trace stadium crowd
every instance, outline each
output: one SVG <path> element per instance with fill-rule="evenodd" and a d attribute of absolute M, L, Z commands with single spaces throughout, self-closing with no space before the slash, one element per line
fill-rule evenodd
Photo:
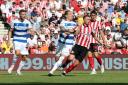
<path fill-rule="evenodd" d="M 86 15 L 90 15 L 91 10 L 95 10 L 97 13 L 97 19 L 98 21 L 102 21 L 103 29 L 106 39 L 107 43 L 109 46 L 108 48 L 104 48 L 104 47 L 99 45 L 99 52 L 102 54 L 128 54 L 128 1 L 126 0 L 77 0 L 78 4 L 79 7 L 81 11 L 79 12 L 75 11 L 78 9 L 73 9 L 72 5 L 71 7 L 72 2 L 69 0 L 1 0 L 0 3 L 0 21 L 2 21 L 6 27 L 6 29 L 10 30 L 11 26 L 11 22 L 19 17 L 19 10 L 24 9 L 28 12 L 26 17 L 31 23 L 34 30 L 33 35 L 28 35 L 28 48 L 30 53 L 33 54 L 41 54 L 49 52 L 51 53 L 55 53 L 58 41 L 60 28 L 59 27 L 60 22 L 63 20 L 64 16 L 63 16 L 66 10 L 72 10 L 74 14 L 74 21 L 81 25 L 83 24 L 83 16 Z M 1 38 L 0 43 L 0 50 L 1 54 L 4 54 L 13 53 L 13 42 L 12 44 L 8 46 L 7 43 L 8 39 L 7 35 L 5 35 Z"/>

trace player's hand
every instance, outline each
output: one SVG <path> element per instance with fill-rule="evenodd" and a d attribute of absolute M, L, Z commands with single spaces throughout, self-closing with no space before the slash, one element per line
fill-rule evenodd
<path fill-rule="evenodd" d="M 69 32 L 72 33 L 76 30 L 73 29 L 69 29 Z"/>

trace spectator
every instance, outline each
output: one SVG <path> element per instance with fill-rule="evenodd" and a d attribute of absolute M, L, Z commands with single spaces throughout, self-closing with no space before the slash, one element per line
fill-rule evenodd
<path fill-rule="evenodd" d="M 57 20 L 57 15 L 56 17 L 54 13 L 53 12 L 52 17 L 49 18 L 48 24 L 50 25 L 51 22 Z"/>
<path fill-rule="evenodd" d="M 10 53 L 10 49 L 12 48 L 12 44 L 10 45 L 7 44 L 8 42 L 6 34 L 3 38 L 2 45 L 1 43 L 2 52 L 5 53 Z"/>
<path fill-rule="evenodd" d="M 38 12 L 36 8 L 35 7 L 31 13 L 31 16 L 37 16 L 37 12 Z"/>
<path fill-rule="evenodd" d="M 42 24 L 38 21 L 37 16 L 38 15 L 32 15 L 30 21 L 32 25 L 32 27 L 36 30 L 40 30 L 40 25 Z"/>
<path fill-rule="evenodd" d="M 42 41 L 42 45 L 40 49 L 41 49 L 41 53 L 47 53 L 49 51 L 48 46 L 45 41 Z"/>
<path fill-rule="evenodd" d="M 52 41 L 49 46 L 49 48 L 48 48 L 50 53 L 55 53 L 56 48 L 55 43 L 56 42 Z"/>

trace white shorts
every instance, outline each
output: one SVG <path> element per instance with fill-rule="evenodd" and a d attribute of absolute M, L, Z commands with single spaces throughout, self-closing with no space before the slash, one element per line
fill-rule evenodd
<path fill-rule="evenodd" d="M 65 56 L 67 56 L 65 57 L 69 56 L 72 49 L 73 45 L 67 45 L 60 43 L 58 43 L 58 46 L 56 52 L 56 56 L 62 56 L 60 55 Z"/>
<path fill-rule="evenodd" d="M 25 47 L 27 47 L 27 43 L 16 42 L 15 40 L 14 45 L 14 50 L 20 50 L 21 54 L 24 55 L 28 55 L 29 53 L 28 54 L 28 49 Z"/>

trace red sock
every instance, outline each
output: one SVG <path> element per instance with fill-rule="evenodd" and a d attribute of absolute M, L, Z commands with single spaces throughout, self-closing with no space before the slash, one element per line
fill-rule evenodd
<path fill-rule="evenodd" d="M 88 57 L 90 67 L 92 68 L 90 69 L 94 69 L 94 58 L 92 57 Z"/>
<path fill-rule="evenodd" d="M 70 67 L 66 69 L 66 73 L 68 73 L 72 71 L 72 70 L 77 66 L 73 64 L 69 66 Z"/>
<path fill-rule="evenodd" d="M 102 60 L 100 55 L 96 57 L 97 60 L 100 65 L 102 65 Z"/>

